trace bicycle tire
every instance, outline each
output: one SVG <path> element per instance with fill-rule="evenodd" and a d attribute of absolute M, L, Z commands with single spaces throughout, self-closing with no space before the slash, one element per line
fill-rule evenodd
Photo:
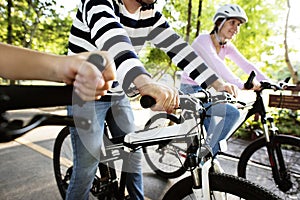
<path fill-rule="evenodd" d="M 146 161 L 149 166 L 155 173 L 161 177 L 168 179 L 175 178 L 179 177 L 185 173 L 187 169 L 185 168 L 183 164 L 185 161 L 184 155 L 186 155 L 187 144 L 182 142 L 178 143 L 175 141 L 171 141 L 164 144 L 154 145 L 146 147 L 143 147 L 143 151 Z M 149 119 L 145 126 L 146 129 L 155 126 L 168 126 L 172 123 L 179 124 L 180 122 L 176 115 L 163 113 L 158 113 Z M 183 157 L 179 159 L 177 155 L 178 151 Z"/>
<path fill-rule="evenodd" d="M 63 160 L 61 160 L 62 148 L 64 142 L 66 142 L 68 136 L 70 138 L 70 134 L 69 127 L 64 127 L 60 132 L 58 135 L 55 140 L 53 154 L 53 163 L 55 179 L 60 193 L 63 199 L 65 199 L 67 187 L 68 187 L 72 172 L 72 163 L 73 159 L 68 156 L 67 157 L 65 162 L 70 162 L 66 170 L 61 169 Z M 66 171 L 65 174 L 63 171 Z M 72 148 L 71 146 L 70 144 L 70 148 Z M 72 153 L 70 156 L 73 155 Z M 66 172 L 69 171 L 68 173 Z"/>
<path fill-rule="evenodd" d="M 69 127 L 64 127 L 60 132 L 55 140 L 53 154 L 53 163 L 55 179 L 60 193 L 62 197 L 64 200 L 66 196 L 66 192 L 71 178 L 73 167 L 73 153 L 71 139 L 71 135 L 69 129 Z M 89 196 L 89 200 L 94 200 L 99 198 L 94 195 L 93 196 L 92 189 Z M 95 179 L 97 179 L 97 176 L 95 176 Z"/>
<path fill-rule="evenodd" d="M 238 165 L 238 176 L 245 178 L 255 183 L 265 185 L 267 189 L 268 189 L 279 196 L 285 199 L 300 199 L 300 138 L 292 136 L 284 135 L 276 135 L 271 138 L 274 144 L 279 144 L 283 153 L 283 157 L 285 162 L 285 166 L 287 170 L 285 174 L 287 179 L 282 179 L 288 181 L 283 184 L 281 189 L 279 186 L 277 186 L 274 180 L 271 169 L 266 147 L 266 142 L 265 137 L 259 138 L 253 142 L 245 149 L 241 155 Z M 292 188 L 286 188 L 287 186 Z M 284 174 L 283 170 L 281 173 Z"/>
<path fill-rule="evenodd" d="M 212 194 L 211 199 L 220 199 L 216 197 L 216 192 L 221 193 L 223 195 L 221 199 L 228 199 L 233 200 L 231 199 L 264 200 L 276 200 L 281 199 L 264 188 L 239 177 L 227 174 L 222 174 L 210 172 L 209 177 L 209 181 L 211 193 Z M 188 200 L 197 199 L 193 194 L 193 189 L 192 191 L 193 183 L 192 176 L 188 176 L 173 185 L 166 193 L 163 198 L 163 200 L 185 200 L 190 199 Z M 202 187 L 202 182 L 200 177 L 200 190 Z M 201 175 L 199 171 L 199 178 Z"/>

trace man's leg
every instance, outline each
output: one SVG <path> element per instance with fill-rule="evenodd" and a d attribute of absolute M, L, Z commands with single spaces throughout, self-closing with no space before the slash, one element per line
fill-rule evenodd
<path fill-rule="evenodd" d="M 113 137 L 119 137 L 131 132 L 135 132 L 134 116 L 128 99 L 126 98 L 121 100 L 113 103 L 111 110 L 107 112 L 106 121 L 108 125 Z M 127 189 L 132 200 L 139 200 L 144 199 L 143 183 L 142 172 L 142 165 L 141 161 L 142 157 L 142 153 L 141 149 L 134 152 L 129 153 L 125 152 L 127 155 L 123 161 L 124 169 L 127 173 L 126 183 Z"/>
<path fill-rule="evenodd" d="M 90 103 L 85 103 L 83 107 L 78 106 L 68 107 L 68 113 L 73 115 L 76 125 L 76 117 L 83 117 L 92 120 L 91 127 L 90 129 L 86 130 L 78 128 L 70 128 L 72 141 L 73 151 L 73 170 L 72 175 L 68 189 L 66 199 L 74 200 L 81 199 L 88 199 L 88 197 L 93 179 L 94 179 L 97 168 L 99 162 L 101 145 L 102 145 L 103 129 L 105 113 L 110 106 L 110 104 L 99 102 L 88 102 Z M 100 116 L 95 117 L 98 112 L 103 114 Z"/>

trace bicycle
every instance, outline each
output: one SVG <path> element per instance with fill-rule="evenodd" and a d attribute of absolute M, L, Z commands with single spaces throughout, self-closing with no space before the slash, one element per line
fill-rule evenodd
<path fill-rule="evenodd" d="M 212 162 L 211 158 L 207 160 L 200 171 L 199 164 L 202 156 L 197 153 L 201 146 L 200 140 L 202 142 L 201 116 L 195 115 L 201 108 L 198 98 L 194 97 L 182 97 L 181 105 L 185 107 L 183 117 L 177 127 L 171 126 L 171 130 L 177 130 L 181 128 L 189 127 L 194 124 L 193 128 L 183 134 L 179 131 L 170 135 L 170 129 L 145 129 L 138 133 L 130 133 L 123 138 L 119 138 L 112 140 L 107 140 L 108 144 L 105 149 L 106 155 L 111 155 L 100 167 L 99 177 L 96 176 L 91 190 L 92 196 L 101 199 L 124 199 L 127 197 L 123 193 L 125 189 L 123 186 L 126 173 L 121 172 L 120 178 L 114 177 L 116 170 L 113 166 L 113 162 L 119 160 L 120 154 L 116 153 L 116 150 L 123 152 L 124 147 L 134 150 L 143 147 L 156 144 L 164 143 L 169 140 L 176 139 L 185 140 L 186 143 L 192 144 L 189 153 L 190 163 L 189 168 L 192 172 L 192 176 L 177 183 L 165 194 L 164 199 L 182 199 L 173 197 L 174 188 L 178 187 L 182 188 L 182 194 L 188 194 L 193 191 L 191 186 L 193 186 L 195 193 L 202 195 L 202 187 L 206 195 L 217 195 L 217 191 L 227 194 L 233 195 L 247 199 L 279 199 L 278 197 L 263 188 L 244 179 L 229 175 L 224 174 L 220 174 L 213 172 L 214 168 L 209 169 Z M 0 86 L 0 97 L 1 117 L 0 138 L 1 142 L 9 141 L 21 136 L 31 130 L 40 126 L 53 125 L 62 125 L 67 126 L 60 132 L 57 140 L 63 143 L 67 142 L 59 136 L 70 134 L 67 127 L 75 125 L 72 116 L 64 116 L 49 114 L 41 114 L 33 116 L 31 121 L 24 125 L 22 120 L 10 120 L 5 118 L 5 112 L 10 110 L 41 107 L 47 107 L 69 105 L 72 101 L 72 88 L 63 86 Z M 88 119 L 81 118 L 79 124 L 83 126 L 80 128 L 89 128 L 90 123 Z M 59 154 L 54 151 L 54 162 L 59 161 L 59 167 L 63 164 Z M 67 170 L 60 175 L 70 175 L 72 168 L 70 165 Z M 157 134 L 157 131 L 163 131 L 166 135 Z M 56 173 L 55 176 L 63 181 L 64 179 Z M 25 91 L 27 95 L 23 96 L 20 92 Z M 157 138 L 148 138 L 154 134 Z M 65 184 L 64 193 L 68 183 L 64 181 Z M 51 101 L 42 101 L 40 100 L 51 99 Z M 58 165 L 54 166 L 57 173 Z M 202 186 L 202 180 L 205 180 Z M 199 178 L 203 175 L 203 179 Z M 76 120 L 80 119 L 77 116 Z M 195 183 L 192 180 L 193 176 Z"/>
<path fill-rule="evenodd" d="M 199 101 L 197 97 L 189 97 L 181 96 L 181 104 L 185 109 L 183 117 L 177 126 L 172 126 L 161 129 L 152 128 L 141 130 L 135 133 L 128 133 L 125 137 L 117 138 L 109 138 L 109 132 L 105 127 L 105 135 L 108 136 L 104 143 L 105 147 L 102 154 L 104 156 L 99 165 L 97 174 L 94 179 L 91 189 L 91 198 L 100 199 L 125 199 L 126 195 L 124 196 L 126 172 L 121 171 L 121 175 L 117 175 L 115 162 L 120 161 L 123 157 L 124 149 L 128 148 L 132 151 L 144 147 L 159 144 L 163 144 L 171 140 L 182 140 L 191 145 L 189 149 L 191 149 L 189 155 L 193 161 L 190 166 L 193 171 L 194 177 L 197 181 L 197 188 L 202 188 L 201 181 L 201 173 L 198 168 L 199 160 L 196 152 L 200 149 L 199 143 L 197 142 L 203 129 L 198 129 L 201 123 L 195 123 L 195 119 L 201 120 L 201 116 L 192 114 L 203 108 L 199 106 Z M 254 198 L 259 199 L 279 199 L 263 188 L 253 184 L 246 180 L 234 176 L 209 172 L 209 178 L 208 173 L 209 165 L 207 165 L 207 176 L 211 189 L 227 193 L 248 199 Z M 62 197 L 65 196 L 72 172 L 72 151 L 70 145 L 70 133 L 68 127 L 65 127 L 59 134 L 55 142 L 54 149 L 54 167 L 56 180 Z M 166 199 L 176 199 L 173 195 L 173 189 L 170 189 L 163 198 Z M 191 127 L 191 122 L 194 126 L 190 130 L 182 134 L 176 130 Z M 227 185 L 238 188 L 234 190 L 220 185 L 219 179 L 223 181 Z M 184 188 L 189 185 L 183 186 L 184 194 L 192 188 Z M 203 187 L 206 187 L 205 191 L 209 191 L 207 182 Z M 179 182 L 174 185 L 182 187 L 182 183 Z M 68 162 L 67 166 L 64 165 L 66 159 Z M 173 134 L 175 132 L 180 134 Z"/>
<path fill-rule="evenodd" d="M 278 90 L 283 89 L 277 85 L 267 82 L 261 82 L 262 87 L 260 91 L 255 91 L 256 97 L 255 102 L 241 107 L 247 111 L 242 120 L 238 122 L 238 126 L 228 135 L 230 136 L 251 116 L 259 112 L 264 129 L 259 137 L 245 148 L 240 157 L 221 152 L 219 154 L 239 159 L 238 166 L 238 176 L 249 179 L 252 182 L 269 186 L 268 189 L 279 195 L 290 198 L 292 196 L 300 198 L 300 168 L 299 164 L 300 156 L 300 139 L 294 136 L 280 134 L 278 129 L 275 125 L 273 117 L 267 116 L 265 105 L 261 94 L 263 90 L 268 89 Z M 175 140 L 171 142 L 143 148 L 145 158 L 149 166 L 160 176 L 166 178 L 175 178 L 184 174 L 187 170 L 186 163 L 188 145 L 184 143 Z M 170 114 L 162 114 L 160 113 L 155 115 L 146 123 L 145 128 L 156 126 L 169 126 L 170 122 L 177 124 L 180 120 L 176 115 Z M 217 98 L 216 103 L 230 102 L 233 99 Z M 247 83 L 251 82 L 256 74 L 252 74 L 248 79 Z M 257 172 L 263 170 L 264 177 L 257 176 Z"/>

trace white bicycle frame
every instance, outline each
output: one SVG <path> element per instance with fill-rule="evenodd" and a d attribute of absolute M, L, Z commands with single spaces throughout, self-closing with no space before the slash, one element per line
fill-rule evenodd
<path fill-rule="evenodd" d="M 147 130 L 127 134 L 124 139 L 124 142 L 133 145 L 140 145 L 150 143 L 156 141 L 160 141 L 176 139 L 183 138 L 187 137 L 187 132 L 189 137 L 198 135 L 200 139 L 201 132 L 198 130 L 203 130 L 205 133 L 203 133 L 206 139 L 206 136 L 205 128 L 200 129 L 199 125 L 194 118 L 192 119 L 186 120 L 182 123 L 160 128 L 155 128 Z M 194 195 L 199 199 L 203 199 L 208 200 L 210 199 L 209 176 L 209 170 L 212 165 L 212 158 L 211 158 L 205 162 L 203 166 L 201 166 L 202 189 L 193 189 Z M 200 166 L 199 166 L 194 169 L 196 174 L 197 171 Z"/>

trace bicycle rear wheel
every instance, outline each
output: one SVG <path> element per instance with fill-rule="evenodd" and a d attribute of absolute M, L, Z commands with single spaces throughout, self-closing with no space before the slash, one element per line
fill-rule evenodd
<path fill-rule="evenodd" d="M 236 200 L 241 199 L 254 200 L 276 200 L 281 198 L 276 196 L 262 187 L 261 187 L 246 180 L 235 176 L 226 174 L 210 173 L 209 175 L 209 179 L 211 194 L 211 199 L 218 200 Z M 192 189 L 193 185 L 193 181 L 191 176 L 190 176 L 183 179 L 176 183 L 168 190 L 163 199 L 164 200 L 196 200 L 195 196 Z M 202 187 L 201 175 L 199 171 L 200 183 L 200 191 Z"/>
<path fill-rule="evenodd" d="M 284 135 L 277 135 L 272 138 L 273 143 L 272 146 L 272 151 L 274 152 L 275 158 L 274 162 L 278 167 L 282 182 L 278 186 L 275 182 L 273 176 L 268 153 L 266 146 L 267 145 L 265 137 L 260 138 L 256 140 L 247 147 L 242 154 L 240 160 L 238 164 L 238 176 L 245 178 L 255 183 L 264 185 L 268 189 L 284 199 L 300 199 L 300 138 Z M 278 160 L 281 153 L 284 163 L 285 169 L 279 167 Z"/>
<path fill-rule="evenodd" d="M 170 140 L 162 144 L 154 145 L 146 147 L 143 147 L 144 156 L 146 161 L 150 167 L 155 173 L 164 178 L 176 178 L 184 174 L 186 170 L 184 164 L 186 157 L 187 144 L 184 140 L 178 141 L 174 140 Z M 179 119 L 175 115 L 163 113 L 160 113 L 155 115 L 146 123 L 145 128 L 163 127 L 172 125 L 173 124 L 180 124 Z"/>

